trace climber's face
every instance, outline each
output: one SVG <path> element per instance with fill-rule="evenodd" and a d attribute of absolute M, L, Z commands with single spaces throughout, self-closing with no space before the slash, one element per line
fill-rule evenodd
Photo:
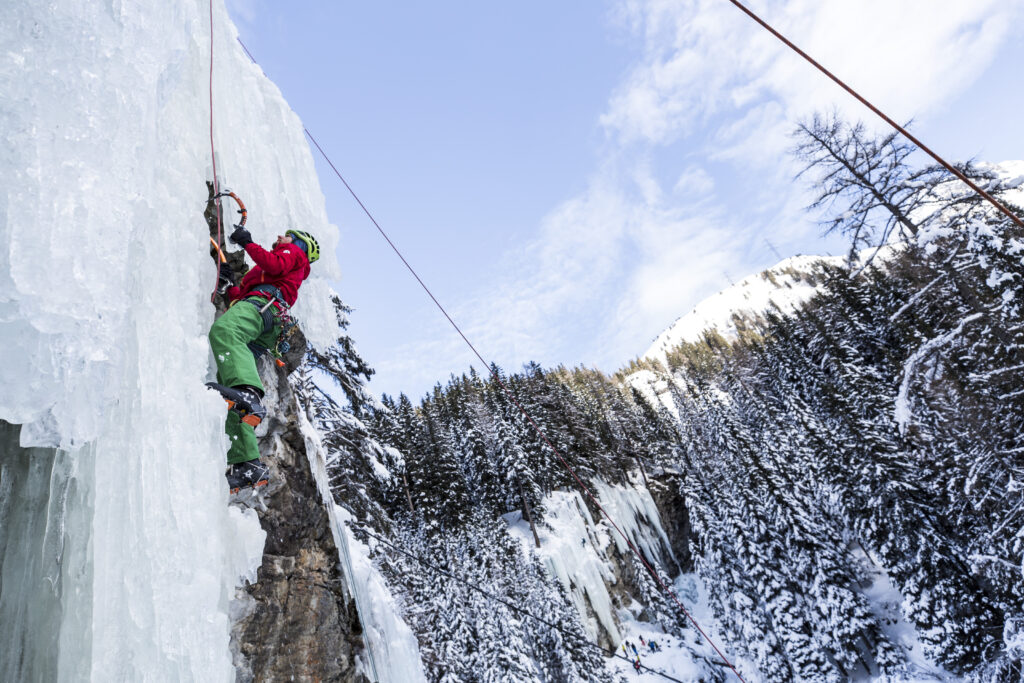
<path fill-rule="evenodd" d="M 281 245 L 286 244 L 291 244 L 293 241 L 291 236 L 285 235 L 279 235 L 273 246 L 275 248 Z"/>

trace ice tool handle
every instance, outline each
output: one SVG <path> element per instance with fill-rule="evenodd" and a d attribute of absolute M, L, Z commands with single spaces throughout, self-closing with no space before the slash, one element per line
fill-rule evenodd
<path fill-rule="evenodd" d="M 241 214 L 241 221 L 235 225 L 236 228 L 244 227 L 247 219 L 247 210 L 241 199 L 232 191 L 226 188 L 224 191 L 220 192 L 213 197 L 215 199 L 223 197 L 230 197 L 235 200 L 239 207 L 238 213 Z"/>

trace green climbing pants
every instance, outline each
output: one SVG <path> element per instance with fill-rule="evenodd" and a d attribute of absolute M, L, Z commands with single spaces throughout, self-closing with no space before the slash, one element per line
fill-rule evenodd
<path fill-rule="evenodd" d="M 271 329 L 264 332 L 263 318 L 257 307 L 245 301 L 240 301 L 231 307 L 215 321 L 209 332 L 209 339 L 217 368 L 217 382 L 229 387 L 244 386 L 256 387 L 262 394 L 263 387 L 257 368 L 255 357 L 248 344 L 252 342 L 265 348 L 273 348 L 280 331 L 280 324 L 276 315 Z M 254 427 L 242 421 L 238 413 L 229 410 L 224 430 L 231 441 L 227 457 L 228 463 L 232 464 L 256 459 L 260 456 Z"/>

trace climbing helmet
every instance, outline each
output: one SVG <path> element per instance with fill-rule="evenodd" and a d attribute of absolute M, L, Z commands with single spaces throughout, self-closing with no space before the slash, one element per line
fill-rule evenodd
<path fill-rule="evenodd" d="M 312 263 L 319 259 L 319 247 L 317 241 L 308 232 L 290 229 L 284 233 L 289 236 L 294 240 L 301 240 L 305 245 L 305 249 L 309 262 Z"/>

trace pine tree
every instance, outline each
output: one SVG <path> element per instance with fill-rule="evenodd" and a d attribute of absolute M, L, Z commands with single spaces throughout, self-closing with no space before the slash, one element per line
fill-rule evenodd
<path fill-rule="evenodd" d="M 635 553 L 629 552 L 629 561 L 633 576 L 633 583 L 636 590 L 634 596 L 645 608 L 647 621 L 659 624 L 667 633 L 680 637 L 686 625 L 685 616 L 661 587 L 652 577 L 648 569 Z M 658 562 L 649 558 L 644 558 L 647 563 L 656 573 L 665 586 L 671 586 L 671 582 Z"/>
<path fill-rule="evenodd" d="M 413 449 L 420 457 L 420 466 L 413 495 L 417 509 L 424 509 L 429 529 L 439 532 L 463 527 L 473 517 L 472 504 L 465 476 L 455 456 L 455 444 L 450 432 L 444 426 L 437 412 L 438 408 L 435 403 L 427 402 L 422 407 L 419 427 L 416 431 Z"/>

